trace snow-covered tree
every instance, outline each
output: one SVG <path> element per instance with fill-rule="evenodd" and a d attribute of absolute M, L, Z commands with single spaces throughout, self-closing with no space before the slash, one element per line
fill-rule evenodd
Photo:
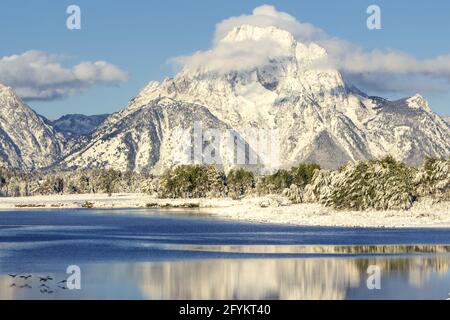
<path fill-rule="evenodd" d="M 305 188 L 305 200 L 312 201 L 317 201 L 329 206 L 339 209 L 353 209 L 357 210 L 374 209 L 378 210 L 393 209 L 407 209 L 411 207 L 416 198 L 414 187 L 412 183 L 415 172 L 415 170 L 398 161 L 391 157 L 386 157 L 382 159 L 366 161 L 360 161 L 348 164 L 337 171 L 330 173 L 326 172 L 316 173 L 311 184 Z"/>
<path fill-rule="evenodd" d="M 293 184 L 288 188 L 284 189 L 283 194 L 285 196 L 293 203 L 302 203 L 303 201 L 303 190 L 295 184 Z"/>
<path fill-rule="evenodd" d="M 424 197 L 430 196 L 436 199 L 450 200 L 450 159 L 445 160 L 441 159 L 434 159 L 428 158 L 418 171 L 414 179 L 414 184 L 419 196 Z"/>
<path fill-rule="evenodd" d="M 316 170 L 311 180 L 310 184 L 306 185 L 303 194 L 303 201 L 305 202 L 312 203 L 317 202 L 330 205 L 330 204 L 327 200 L 330 198 L 331 184 L 333 177 L 336 173 L 331 171 L 325 170 Z"/>

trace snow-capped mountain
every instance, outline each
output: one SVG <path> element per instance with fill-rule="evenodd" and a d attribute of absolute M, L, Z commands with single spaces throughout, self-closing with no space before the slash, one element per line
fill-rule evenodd
<path fill-rule="evenodd" d="M 186 67 L 176 76 L 160 82 L 150 82 L 128 106 L 120 112 L 110 116 L 93 134 L 93 140 L 80 150 L 65 160 L 65 165 L 80 167 L 100 166 L 121 169 L 137 169 L 169 166 L 167 155 L 177 142 L 165 140 L 175 123 L 182 123 L 186 126 L 192 126 L 192 121 L 206 121 L 218 126 L 226 126 L 234 128 L 269 128 L 278 131 L 280 151 L 280 166 L 287 167 L 303 162 L 316 162 L 327 168 L 335 168 L 349 161 L 378 157 L 390 154 L 401 160 L 417 165 L 427 156 L 435 157 L 448 156 L 450 152 L 450 128 L 440 117 L 433 113 L 428 104 L 420 95 L 392 102 L 378 97 L 369 97 L 344 80 L 339 71 L 328 67 L 320 67 L 327 58 L 327 51 L 314 43 L 304 44 L 297 42 L 289 32 L 273 27 L 264 28 L 245 25 L 232 30 L 222 41 L 230 45 L 237 44 L 242 41 L 272 41 L 283 54 L 272 58 L 262 65 L 246 70 L 233 70 L 223 73 L 202 66 L 194 68 Z"/>
<path fill-rule="evenodd" d="M 64 145 L 64 139 L 63 135 L 55 130 L 47 119 L 38 115 L 19 98 L 10 87 L 0 84 L 0 166 L 18 168 L 26 170 L 46 167 L 51 165 L 57 161 L 63 151 Z"/>
<path fill-rule="evenodd" d="M 97 115 L 93 115 L 89 116 L 78 114 L 68 114 L 70 115 L 65 115 L 56 120 L 52 121 L 53 126 L 58 130 L 68 137 L 76 137 L 89 134 L 93 130 L 101 124 L 108 116 L 108 114 Z"/>
<path fill-rule="evenodd" d="M 224 131 L 231 128 L 245 150 L 254 152 L 264 167 L 288 167 L 303 162 L 316 162 L 327 168 L 335 168 L 349 161 L 379 157 L 389 154 L 410 164 L 417 165 L 426 157 L 447 157 L 450 153 L 450 126 L 440 117 L 433 113 L 425 99 L 419 95 L 392 102 L 379 97 L 370 97 L 345 80 L 339 71 L 329 67 L 327 51 L 315 43 L 301 44 L 287 31 L 274 27 L 259 27 L 244 25 L 230 31 L 220 42 L 229 46 L 237 46 L 244 42 L 267 42 L 276 49 L 273 57 L 251 67 L 220 70 L 211 67 L 211 63 L 194 66 L 188 64 L 173 78 L 168 78 L 161 82 L 152 81 L 122 110 L 109 116 L 105 120 L 71 116 L 63 117 L 54 123 L 56 128 L 28 108 L 8 89 L 2 89 L 1 108 L 1 158 L 4 163 L 14 166 L 32 168 L 44 167 L 52 163 L 61 168 L 113 168 L 121 170 L 151 170 L 157 173 L 172 164 L 179 163 L 195 154 L 189 147 L 194 139 L 184 133 L 192 132 L 196 122 L 201 124 L 204 129 L 213 128 Z M 271 158 L 261 153 L 259 144 L 248 133 L 248 129 L 271 130 L 276 133 L 279 158 L 275 166 Z M 228 169 L 236 164 L 236 150 L 221 136 L 217 152 L 219 161 Z M 25 132 L 34 133 L 37 144 L 21 137 Z M 207 149 L 215 140 L 209 136 L 202 144 Z M 13 123 L 25 123 L 34 120 L 33 125 L 13 127 Z M 209 153 L 200 149 L 200 158 Z M 60 161 L 56 161 L 60 155 L 66 156 Z M 65 132 L 66 142 L 60 132 Z M 92 130 L 97 120 L 99 125 Z M 65 143 L 65 151 L 60 147 Z"/>

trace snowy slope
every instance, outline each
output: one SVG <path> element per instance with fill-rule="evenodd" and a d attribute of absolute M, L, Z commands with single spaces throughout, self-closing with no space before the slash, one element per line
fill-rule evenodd
<path fill-rule="evenodd" d="M 450 126 L 450 116 L 444 116 L 443 118 L 446 123 Z"/>
<path fill-rule="evenodd" d="M 374 154 L 380 154 L 387 153 L 392 154 L 411 164 L 417 165 L 421 163 L 426 156 L 437 157 L 446 156 L 450 156 L 450 129 L 442 119 L 441 117 L 432 112 L 428 104 L 420 94 L 413 97 L 391 102 L 387 101 L 383 101 L 374 109 L 378 112 L 374 118 L 368 119 L 365 125 L 367 129 L 367 137 Z"/>
<path fill-rule="evenodd" d="M 49 122 L 44 118 L 38 115 L 29 107 L 15 94 L 11 88 L 0 84 L 0 166 L 19 168 L 24 170 L 35 169 L 50 166 L 60 157 L 64 147 L 64 139 L 63 135 L 55 131 Z"/>
<path fill-rule="evenodd" d="M 88 144 L 65 159 L 61 166 L 65 168 L 113 168 L 119 170 L 146 170 L 153 169 L 155 173 L 160 173 L 169 166 L 180 163 L 185 163 L 192 160 L 191 150 L 183 147 L 190 141 L 193 127 L 196 122 L 201 122 L 203 129 L 214 128 L 225 130 L 229 127 L 214 116 L 208 109 L 200 105 L 178 102 L 168 98 L 152 100 L 149 104 L 136 108 L 126 109 L 109 117 L 104 123 L 93 132 Z M 231 154 L 227 147 L 225 139 L 220 143 L 220 159 L 215 163 L 228 165 Z M 212 140 L 205 139 L 206 144 Z"/>

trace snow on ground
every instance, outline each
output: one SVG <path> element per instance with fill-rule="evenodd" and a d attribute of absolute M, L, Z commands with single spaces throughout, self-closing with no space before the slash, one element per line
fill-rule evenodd
<path fill-rule="evenodd" d="M 312 226 L 368 227 L 385 227 L 394 228 L 417 227 L 450 227 L 450 202 L 434 202 L 430 199 L 418 202 L 408 211 L 389 210 L 385 211 L 354 211 L 336 210 L 317 204 L 291 204 L 286 198 L 279 196 L 250 197 L 239 200 L 233 200 L 228 198 L 198 199 L 159 199 L 143 194 L 114 194 L 110 197 L 105 194 L 86 194 L 82 195 L 60 195 L 6 198 L 0 198 L 0 210 L 24 210 L 48 208 L 80 208 L 87 203 L 91 203 L 93 208 L 145 208 L 146 206 L 160 208 L 189 208 L 201 214 L 213 215 L 224 219 L 248 221 L 252 222 Z"/>

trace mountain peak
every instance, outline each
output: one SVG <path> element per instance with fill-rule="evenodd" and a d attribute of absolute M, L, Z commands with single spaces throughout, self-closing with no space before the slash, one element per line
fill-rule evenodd
<path fill-rule="evenodd" d="M 283 53 L 289 56 L 296 56 L 298 60 L 305 60 L 309 61 L 321 58 L 327 58 L 327 52 L 324 48 L 313 42 L 307 43 L 302 43 L 297 41 L 293 34 L 286 30 L 275 26 L 262 27 L 250 25 L 242 25 L 234 28 L 224 37 L 219 41 L 222 43 L 230 44 L 248 41 L 261 42 L 266 42 L 275 44 L 278 47 L 273 47 L 273 52 Z"/>
<path fill-rule="evenodd" d="M 46 167 L 54 163 L 61 153 L 63 148 L 63 139 L 61 135 L 57 134 L 47 120 L 37 114 L 17 96 L 12 88 L 4 85 L 0 85 L 0 165 L 7 167 L 19 168 L 28 170 Z"/>
<path fill-rule="evenodd" d="M 17 110 L 28 110 L 29 108 L 21 99 L 15 92 L 11 87 L 4 85 L 0 84 L 0 106 L 1 106 L 3 110 L 0 110 L 0 113 L 9 112 L 8 110 L 12 109 Z"/>
<path fill-rule="evenodd" d="M 406 100 L 410 108 L 421 109 L 431 112 L 432 111 L 429 105 L 429 104 L 422 95 L 418 94 L 415 95 Z"/>
<path fill-rule="evenodd" d="M 288 44 L 292 44 L 296 42 L 295 38 L 290 32 L 280 28 L 273 26 L 265 27 L 261 27 L 250 25 L 242 25 L 232 29 L 224 38 L 219 41 L 224 42 L 232 42 L 249 41 L 274 40 L 274 41 Z"/>
<path fill-rule="evenodd" d="M 14 92 L 11 87 L 5 85 L 0 83 L 0 94 L 3 95 L 14 95 Z"/>

